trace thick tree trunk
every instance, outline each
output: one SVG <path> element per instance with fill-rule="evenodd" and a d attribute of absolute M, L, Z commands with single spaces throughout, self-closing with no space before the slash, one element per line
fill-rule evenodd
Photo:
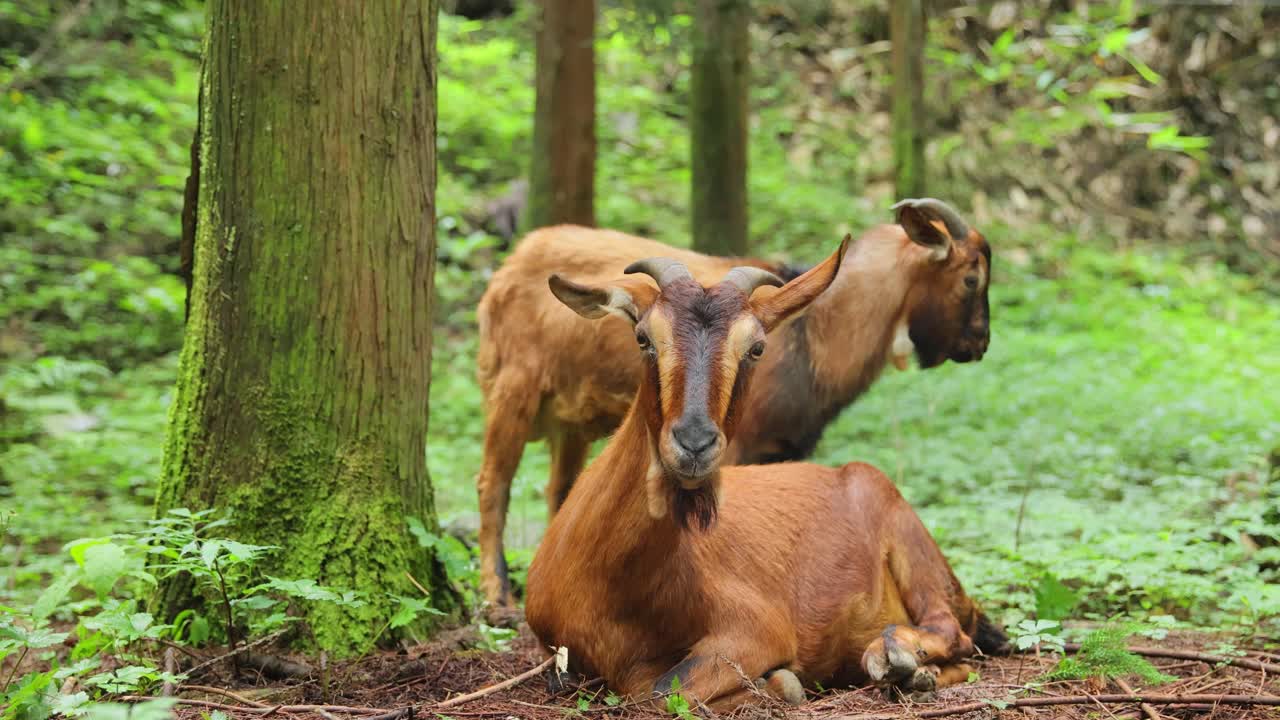
<path fill-rule="evenodd" d="M 892 49 L 891 65 L 892 77 L 892 108 L 895 187 L 898 198 L 922 197 L 925 192 L 923 76 L 923 59 L 925 39 L 925 20 L 922 0 L 891 0 L 890 30 Z"/>
<path fill-rule="evenodd" d="M 720 255 L 746 255 L 748 250 L 747 173 L 748 143 L 749 23 L 749 0 L 696 0 L 691 73 L 691 103 L 692 231 L 694 247 L 699 251 Z"/>
<path fill-rule="evenodd" d="M 527 226 L 533 228 L 562 223 L 594 226 L 594 182 L 596 147 L 595 125 L 594 0 L 540 0 L 541 15 L 536 32 L 536 101 Z"/>
<path fill-rule="evenodd" d="M 226 533 L 247 542 L 281 546 L 263 572 L 367 592 L 369 604 L 358 608 L 312 605 L 305 618 L 319 646 L 341 653 L 364 648 L 394 611 L 386 593 L 417 594 L 405 572 L 434 588 L 443 586 L 438 566 L 407 532 L 406 516 L 435 527 L 434 501 L 425 465 L 431 342 L 432 275 L 435 252 L 435 0 L 210 0 L 202 91 L 199 189 L 190 313 L 169 424 L 157 512 L 179 507 L 227 509 L 233 522 Z M 157 594 L 166 610 L 190 601 L 180 579 L 163 584 Z"/>

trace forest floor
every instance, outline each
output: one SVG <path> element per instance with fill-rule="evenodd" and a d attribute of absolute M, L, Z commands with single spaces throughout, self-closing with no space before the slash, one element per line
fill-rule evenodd
<path fill-rule="evenodd" d="M 211 711 L 246 720 L 270 716 L 395 720 L 418 717 L 456 718 L 485 717 L 548 720 L 591 715 L 618 718 L 655 718 L 686 717 L 660 703 L 627 703 L 610 694 L 600 681 L 587 680 L 552 697 L 542 673 L 463 703 L 440 706 L 461 695 L 481 691 L 537 668 L 546 660 L 526 626 L 504 651 L 497 652 L 469 647 L 475 631 L 467 628 L 445 633 L 436 641 L 398 652 L 381 652 L 289 680 L 274 680 L 244 668 L 235 676 L 225 663 L 179 690 L 184 702 L 177 715 L 186 720 L 209 719 Z M 830 690 L 811 696 L 805 706 L 789 707 L 762 697 L 757 704 L 739 709 L 727 717 L 868 720 L 896 718 L 1023 716 L 1041 718 L 1134 718 L 1156 720 L 1161 717 L 1280 718 L 1280 656 L 1260 651 L 1240 651 L 1229 660 L 1254 667 L 1229 666 L 1207 649 L 1220 645 L 1220 636 L 1179 631 L 1159 640 L 1144 640 L 1140 650 L 1170 681 L 1149 687 L 1136 679 L 1040 681 L 1059 661 L 1053 653 L 978 658 L 973 664 L 977 676 L 972 682 L 940 690 L 932 703 L 902 703 L 888 700 L 877 688 Z M 1146 707 L 1114 696 L 1152 696 Z M 1167 695 L 1192 700 L 1176 704 L 1168 702 Z M 703 708 L 693 709 L 700 716 L 715 717 Z M 1159 658 L 1158 653 L 1188 656 Z"/>

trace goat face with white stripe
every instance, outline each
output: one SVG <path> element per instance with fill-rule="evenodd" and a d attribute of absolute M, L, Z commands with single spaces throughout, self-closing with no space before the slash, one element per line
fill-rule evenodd
<path fill-rule="evenodd" d="M 625 272 L 650 276 L 658 287 L 638 278 L 628 278 L 606 287 L 585 287 L 554 274 L 548 281 L 558 299 L 585 317 L 595 319 L 611 313 L 631 321 L 646 374 L 631 412 L 643 414 L 648 429 L 652 454 L 651 480 L 679 496 L 711 490 L 710 495 L 697 502 L 693 514 L 703 526 L 714 516 L 714 499 L 721 459 L 740 417 L 754 366 L 767 350 L 767 333 L 802 310 L 831 283 L 849 239 L 829 259 L 786 285 L 775 275 L 755 267 L 735 267 L 718 283 L 707 288 L 699 284 L 681 263 L 663 257 L 634 262 Z"/>

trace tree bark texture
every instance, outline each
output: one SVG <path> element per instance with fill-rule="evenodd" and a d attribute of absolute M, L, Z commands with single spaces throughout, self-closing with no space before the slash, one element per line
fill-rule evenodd
<path fill-rule="evenodd" d="M 748 156 L 749 20 L 750 9 L 748 0 L 695 0 L 690 100 L 692 192 L 692 231 L 694 248 L 702 252 L 719 255 L 746 255 L 748 250 L 747 170 Z"/>
<path fill-rule="evenodd" d="M 536 99 L 527 224 L 531 228 L 564 223 L 594 226 L 594 184 L 596 149 L 595 120 L 595 74 L 594 51 L 595 0 L 539 0 L 540 16 L 536 32 Z"/>
<path fill-rule="evenodd" d="M 896 194 L 899 199 L 924 196 L 925 192 L 924 125 L 925 115 L 923 101 L 923 62 L 925 39 L 925 18 L 922 0 L 891 0 L 890 30 L 892 50 L 891 55 L 893 143 Z"/>
<path fill-rule="evenodd" d="M 407 531 L 406 516 L 435 528 L 434 502 L 425 462 L 431 351 L 431 301 L 435 250 L 436 0 L 210 0 L 201 93 L 198 203 L 190 310 L 170 417 L 157 510 L 217 508 L 231 512 L 229 535 L 246 542 L 279 546 L 263 572 L 367 592 L 369 604 L 353 609 L 311 602 L 304 615 L 318 646 L 340 654 L 364 649 L 395 611 L 389 592 L 418 596 L 405 571 L 433 589 L 445 587 L 438 565 Z M 190 591 L 177 578 L 157 590 L 161 605 L 167 611 L 191 602 Z"/>
<path fill-rule="evenodd" d="M 184 303 L 184 321 L 190 317 L 191 296 L 193 272 L 196 222 L 200 168 L 200 152 L 201 136 L 199 118 L 203 101 L 198 94 L 197 101 L 197 123 L 189 149 L 190 171 L 184 185 L 184 201 L 181 213 L 181 231 L 179 245 L 179 267 L 178 274 L 185 284 L 186 290 L 186 299 Z"/>

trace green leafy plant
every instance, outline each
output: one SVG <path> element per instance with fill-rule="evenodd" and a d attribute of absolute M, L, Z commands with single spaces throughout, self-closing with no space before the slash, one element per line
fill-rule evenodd
<path fill-rule="evenodd" d="M 482 622 L 476 624 L 479 638 L 478 647 L 490 652 L 504 652 L 509 650 L 511 641 L 517 636 L 517 631 L 513 629 L 490 626 Z"/>
<path fill-rule="evenodd" d="M 1063 657 L 1053 671 L 1046 675 L 1046 679 L 1055 680 L 1098 678 L 1106 679 L 1134 675 L 1149 684 L 1162 684 L 1176 679 L 1159 672 L 1147 659 L 1128 651 L 1126 645 L 1129 638 L 1142 628 L 1142 624 L 1130 623 L 1112 623 L 1092 631 L 1082 640 L 1079 652 L 1073 657 Z"/>
<path fill-rule="evenodd" d="M 1055 620 L 1023 620 L 1011 629 L 1014 645 L 1018 650 L 1039 649 L 1044 649 L 1059 653 L 1063 653 L 1065 641 L 1055 630 L 1060 630 L 1062 626 Z"/>
<path fill-rule="evenodd" d="M 215 518 L 212 512 L 179 509 L 149 523 L 144 531 L 71 541 L 64 547 L 72 563 L 27 608 L 0 607 L 0 664 L 13 655 L 15 662 L 0 688 L 6 712 L 0 719 L 40 720 L 55 712 L 71 716 L 98 714 L 107 718 L 116 710 L 95 701 L 118 694 L 146 694 L 163 682 L 178 683 L 184 678 L 161 671 L 152 651 L 155 641 L 201 643 L 218 634 L 233 645 L 244 637 L 272 632 L 292 622 L 288 604 L 301 602 L 356 606 L 365 602 L 358 593 L 324 586 L 311 579 L 289 579 L 258 575 L 257 566 L 274 549 L 213 536 L 212 531 L 227 527 L 227 518 Z M 187 573 L 197 591 L 211 599 L 217 611 L 208 616 L 186 610 L 172 624 L 158 623 L 151 614 L 141 610 L 136 596 L 156 584 L 156 575 Z M 63 646 L 71 637 L 76 640 L 64 667 L 54 658 L 41 669 L 16 678 L 17 670 L 27 658 Z M 403 627 L 425 614 L 439 613 L 423 600 L 399 597 L 399 607 L 387 627 Z M 84 690 L 64 696 L 57 692 L 63 680 L 75 676 Z M 50 624 L 54 616 L 74 621 L 74 633 L 55 631 Z M 108 671 L 96 672 L 106 654 L 117 661 Z M 154 705 L 155 713 L 166 706 Z"/>
<path fill-rule="evenodd" d="M 681 686 L 680 680 L 678 676 L 673 676 L 670 687 L 670 693 L 666 696 L 665 703 L 667 712 L 680 720 L 693 720 L 697 717 L 693 712 L 689 702 L 680 692 Z"/>

